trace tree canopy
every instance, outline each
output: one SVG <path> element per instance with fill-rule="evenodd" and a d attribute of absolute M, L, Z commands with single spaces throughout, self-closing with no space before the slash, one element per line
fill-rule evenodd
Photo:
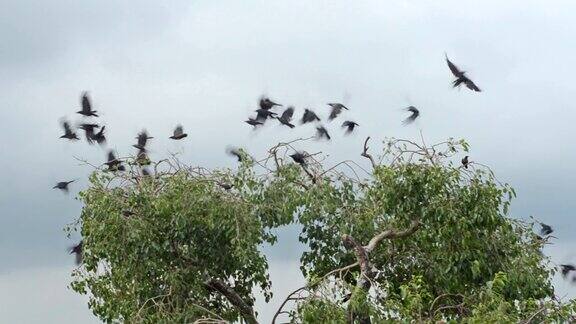
<path fill-rule="evenodd" d="M 507 212 L 516 192 L 508 185 L 501 183 L 489 168 L 477 162 L 462 165 L 459 160 L 469 147 L 465 141 L 452 139 L 432 145 L 393 138 L 384 140 L 382 153 L 374 157 L 365 142 L 361 161 L 350 160 L 327 166 L 320 153 L 302 153 L 305 160 L 295 164 L 290 157 L 302 140 L 279 144 L 271 148 L 268 156 L 259 160 L 240 150 L 238 168 L 216 170 L 186 166 L 175 157 L 153 163 L 154 173 L 145 176 L 134 162 L 124 173 L 97 168 L 90 177 L 90 187 L 79 194 L 84 206 L 80 219 L 68 231 L 79 230 L 82 236 L 83 263 L 73 273 L 72 289 L 90 296 L 89 306 L 98 317 L 107 322 L 233 322 L 241 319 L 249 323 L 258 323 L 254 308 L 256 287 L 269 299 L 272 285 L 268 276 L 268 261 L 259 247 L 277 242 L 274 229 L 287 224 L 299 224 L 302 228 L 299 238 L 308 248 L 301 256 L 301 270 L 307 280 L 307 286 L 295 288 L 277 311 L 274 322 L 319 323 L 360 323 L 457 321 L 466 323 L 568 321 L 576 315 L 576 302 L 557 300 L 551 281 L 556 269 L 541 251 L 548 238 L 533 233 L 533 222 L 510 217 Z"/>

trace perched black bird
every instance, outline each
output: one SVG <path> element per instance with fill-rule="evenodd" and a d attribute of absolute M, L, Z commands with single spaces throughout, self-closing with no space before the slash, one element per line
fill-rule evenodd
<path fill-rule="evenodd" d="M 260 125 L 263 125 L 263 122 L 261 122 L 255 119 L 250 118 L 244 122 L 252 126 L 256 127 Z"/>
<path fill-rule="evenodd" d="M 345 121 L 342 125 L 342 127 L 347 127 L 346 132 L 347 134 L 352 133 L 355 127 L 360 125 L 353 121 Z"/>
<path fill-rule="evenodd" d="M 86 139 L 89 144 L 93 144 L 94 140 L 95 134 L 94 130 L 100 127 L 99 125 L 95 124 L 94 124 L 85 123 L 80 125 L 80 128 L 84 130 L 85 132 L 85 137 Z"/>
<path fill-rule="evenodd" d="M 68 192 L 68 185 L 75 181 L 76 180 L 71 180 L 73 181 L 62 181 L 57 183 L 52 189 L 57 189 L 61 190 L 65 192 Z"/>
<path fill-rule="evenodd" d="M 232 189 L 233 185 L 231 184 L 226 183 L 222 183 L 218 182 L 218 185 L 222 188 L 226 190 L 228 190 Z"/>
<path fill-rule="evenodd" d="M 83 241 L 80 241 L 78 244 L 70 248 L 70 254 L 75 254 L 75 259 L 76 265 L 80 265 L 82 263 L 83 257 Z"/>
<path fill-rule="evenodd" d="M 121 161 L 116 158 L 113 151 L 111 150 L 110 150 L 107 157 L 107 162 L 104 163 L 108 166 L 108 171 L 125 171 L 125 167 L 123 166 Z"/>
<path fill-rule="evenodd" d="M 294 107 L 288 107 L 282 114 L 280 117 L 276 117 L 280 123 L 287 126 L 291 128 L 294 128 L 295 126 L 289 122 L 293 119 L 292 118 L 294 113 Z"/>
<path fill-rule="evenodd" d="M 140 150 L 145 150 L 146 148 L 147 141 L 150 139 L 153 139 L 153 137 L 148 136 L 147 132 L 148 131 L 144 130 L 140 132 L 136 138 L 138 143 L 132 146 Z"/>
<path fill-rule="evenodd" d="M 243 156 L 240 150 L 239 149 L 230 147 L 231 148 L 227 148 L 226 153 L 237 158 L 238 162 L 242 162 L 243 160 Z"/>
<path fill-rule="evenodd" d="M 545 236 L 550 234 L 553 233 L 553 228 L 550 226 L 546 224 L 542 223 L 540 223 L 541 227 L 540 234 L 541 232 L 541 235 Z"/>
<path fill-rule="evenodd" d="M 283 106 L 280 104 L 276 103 L 272 101 L 268 98 L 266 97 L 262 97 L 259 103 L 260 109 L 269 110 L 275 106 Z"/>
<path fill-rule="evenodd" d="M 350 110 L 347 107 L 342 104 L 338 103 L 328 103 L 328 105 L 332 108 L 331 112 L 329 116 L 329 120 L 332 120 L 336 118 L 342 111 L 342 109 Z"/>
<path fill-rule="evenodd" d="M 403 121 L 403 124 L 406 125 L 411 123 L 418 118 L 420 114 L 419 110 L 415 107 L 414 106 L 410 106 L 405 109 L 405 110 L 411 112 L 412 114 Z"/>
<path fill-rule="evenodd" d="M 463 83 L 465 84 L 468 89 L 478 92 L 482 91 L 477 87 L 474 82 L 465 75 L 465 71 L 463 71 L 459 70 L 448 58 L 446 54 L 446 60 L 449 67 L 452 73 L 456 78 L 457 79 L 453 81 L 453 86 L 454 88 L 458 87 Z"/>
<path fill-rule="evenodd" d="M 93 116 L 98 118 L 97 111 L 93 110 L 92 109 L 91 103 L 89 98 L 87 92 L 83 92 L 81 100 L 82 109 L 79 111 L 77 113 L 87 117 Z"/>
<path fill-rule="evenodd" d="M 301 120 L 301 123 L 304 124 L 309 122 L 320 121 L 320 119 L 313 111 L 309 109 L 305 109 L 304 115 L 303 116 Z"/>
<path fill-rule="evenodd" d="M 183 128 L 181 125 L 177 125 L 173 132 L 173 136 L 170 137 L 170 138 L 175 140 L 179 140 L 188 136 L 187 134 L 183 132 Z"/>
<path fill-rule="evenodd" d="M 100 145 L 105 144 L 106 140 L 104 133 L 105 126 L 102 126 L 102 127 L 99 132 L 94 134 L 92 138 L 95 141 Z"/>
<path fill-rule="evenodd" d="M 560 265 L 561 269 L 561 272 L 563 277 L 566 278 L 568 274 L 572 271 L 576 271 L 576 267 L 572 264 L 562 264 Z"/>
<path fill-rule="evenodd" d="M 71 140 L 79 140 L 79 139 L 74 131 L 73 133 L 71 126 L 67 121 L 63 121 L 62 124 L 62 126 L 64 130 L 64 135 L 60 136 L 60 138 L 65 138 Z"/>
<path fill-rule="evenodd" d="M 462 165 L 467 169 L 468 169 L 469 163 L 469 156 L 465 156 L 461 161 Z"/>
<path fill-rule="evenodd" d="M 319 139 L 325 138 L 328 140 L 332 139 L 331 138 L 328 132 L 323 126 L 318 126 L 320 127 L 316 127 L 317 133 L 316 132 L 316 137 Z"/>
<path fill-rule="evenodd" d="M 257 114 L 256 119 L 256 121 L 259 121 L 263 123 L 269 118 L 274 118 L 278 115 L 277 114 L 268 110 L 260 108 L 261 109 L 256 110 Z"/>
<path fill-rule="evenodd" d="M 302 152 L 297 152 L 289 156 L 297 163 L 304 166 L 306 163 L 307 154 L 301 153 Z"/>

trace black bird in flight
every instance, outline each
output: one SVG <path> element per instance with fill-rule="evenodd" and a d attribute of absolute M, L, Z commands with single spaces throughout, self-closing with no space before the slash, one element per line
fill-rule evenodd
<path fill-rule="evenodd" d="M 461 161 L 462 165 L 467 169 L 468 169 L 469 163 L 469 156 L 465 156 Z"/>
<path fill-rule="evenodd" d="M 332 139 L 331 138 L 328 132 L 323 126 L 318 126 L 320 127 L 316 127 L 317 132 L 316 135 L 318 139 L 326 138 L 328 140 Z"/>
<path fill-rule="evenodd" d="M 179 140 L 188 136 L 187 134 L 183 132 L 183 128 L 181 125 L 177 125 L 173 132 L 173 136 L 170 137 L 170 138 L 175 140 Z"/>
<path fill-rule="evenodd" d="M 80 265 L 82 263 L 83 257 L 83 241 L 81 241 L 77 244 L 70 248 L 70 254 L 75 254 L 75 261 L 76 265 Z"/>
<path fill-rule="evenodd" d="M 280 117 L 276 117 L 280 123 L 287 126 L 291 128 L 294 128 L 295 126 L 289 122 L 293 119 L 292 118 L 294 113 L 294 107 L 288 107 L 282 114 Z"/>
<path fill-rule="evenodd" d="M 232 156 L 237 158 L 238 162 L 242 162 L 243 160 L 243 156 L 240 150 L 236 148 L 230 147 L 226 149 L 227 154 L 228 154 Z"/>
<path fill-rule="evenodd" d="M 342 127 L 346 127 L 346 134 L 348 134 L 352 133 L 355 127 L 360 125 L 353 121 L 344 121 L 342 125 Z"/>
<path fill-rule="evenodd" d="M 275 106 L 281 106 L 283 105 L 273 102 L 273 101 L 266 97 L 262 97 L 259 103 L 260 109 L 269 110 Z"/>
<path fill-rule="evenodd" d="M 98 117 L 97 112 L 98 111 L 92 110 L 92 106 L 87 92 L 83 92 L 81 100 L 81 103 L 82 109 L 79 111 L 77 113 L 87 117 L 94 116 L 94 117 Z"/>
<path fill-rule="evenodd" d="M 257 114 L 256 119 L 256 121 L 259 121 L 263 123 L 269 118 L 274 118 L 278 115 L 277 114 L 268 110 L 260 108 L 261 109 L 256 110 Z"/>
<path fill-rule="evenodd" d="M 63 121 L 62 124 L 65 134 L 59 137 L 61 138 L 65 138 L 71 140 L 79 140 L 79 139 L 74 131 L 72 131 L 72 129 L 70 125 L 67 121 Z"/>
<path fill-rule="evenodd" d="M 69 184 L 70 184 L 76 180 L 71 180 L 73 181 L 62 181 L 57 183 L 52 189 L 57 189 L 61 190 L 65 192 L 68 192 L 69 188 L 68 189 Z"/>
<path fill-rule="evenodd" d="M 540 223 L 541 227 L 540 233 L 544 236 L 549 235 L 552 233 L 553 233 L 553 228 L 550 226 L 546 224 L 542 223 Z"/>
<path fill-rule="evenodd" d="M 153 139 L 153 137 L 148 136 L 148 134 L 146 130 L 142 130 L 138 135 L 136 138 L 138 143 L 132 146 L 136 148 L 139 150 L 145 150 L 146 148 L 147 141 L 150 139 Z"/>
<path fill-rule="evenodd" d="M 303 116 L 301 120 L 301 124 L 304 124 L 309 122 L 320 121 L 320 119 L 313 111 L 309 109 L 305 109 L 304 115 Z"/>
<path fill-rule="evenodd" d="M 148 156 L 145 149 L 139 149 L 136 159 L 136 163 L 141 166 L 146 166 L 151 164 L 151 161 Z"/>
<path fill-rule="evenodd" d="M 252 118 L 247 118 L 249 119 L 244 122 L 250 125 L 255 127 L 254 128 L 260 125 L 264 125 L 262 124 L 264 123 Z"/>
<path fill-rule="evenodd" d="M 572 271 L 576 271 L 576 267 L 572 264 L 562 264 L 560 265 L 561 269 L 561 272 L 563 277 L 566 278 L 568 274 Z"/>
<path fill-rule="evenodd" d="M 419 110 L 415 107 L 414 106 L 410 106 L 405 109 L 405 110 L 411 112 L 412 114 L 403 121 L 404 126 L 413 122 L 418 118 L 420 114 Z"/>
<path fill-rule="evenodd" d="M 111 150 L 110 150 L 107 156 L 107 162 L 104 163 L 108 166 L 108 171 L 125 171 L 125 167 L 122 165 L 121 161 L 116 158 L 113 151 Z"/>
<path fill-rule="evenodd" d="M 461 71 L 458 67 L 449 60 L 447 54 L 444 55 L 446 55 L 446 59 L 448 66 L 452 73 L 456 78 L 457 79 L 453 81 L 453 86 L 454 88 L 458 87 L 463 83 L 465 84 L 468 89 L 475 91 L 480 93 L 481 89 L 477 87 L 475 83 L 465 75 L 466 71 Z"/>
<path fill-rule="evenodd" d="M 350 110 L 347 107 L 342 104 L 338 103 L 328 103 L 328 105 L 332 108 L 331 112 L 329 116 L 329 120 L 332 120 L 336 118 L 342 111 L 342 109 Z"/>
<path fill-rule="evenodd" d="M 100 127 L 100 126 L 96 124 L 84 123 L 80 125 L 80 128 L 84 130 L 85 132 L 85 137 L 86 139 L 89 144 L 93 144 L 95 135 L 94 129 L 96 129 Z"/>
<path fill-rule="evenodd" d="M 297 152 L 289 156 L 297 163 L 305 167 L 306 163 L 307 154 L 301 153 L 302 152 Z"/>
<path fill-rule="evenodd" d="M 94 134 L 92 138 L 93 138 L 93 140 L 97 142 L 97 143 L 101 145 L 105 144 L 106 140 L 104 133 L 105 126 L 102 126 L 102 127 L 99 132 Z"/>

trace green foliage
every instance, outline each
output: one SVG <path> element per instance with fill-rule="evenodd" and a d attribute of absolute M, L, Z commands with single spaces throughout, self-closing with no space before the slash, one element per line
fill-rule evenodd
<path fill-rule="evenodd" d="M 395 321 L 435 322 L 441 320 L 475 323 L 517 322 L 533 316 L 533 320 L 568 320 L 575 312 L 574 303 L 561 304 L 555 300 L 551 279 L 553 272 L 541 251 L 542 243 L 532 232 L 532 225 L 507 216 L 514 189 L 498 181 L 490 170 L 479 164 L 468 169 L 450 163 L 451 157 L 469 149 L 467 142 L 451 140 L 429 147 L 404 140 L 389 139 L 384 145 L 383 164 L 377 165 L 367 179 L 324 166 L 311 158 L 306 170 L 278 155 L 278 145 L 267 160 L 273 167 L 252 160 L 244 153 L 244 160 L 237 171 L 171 168 L 152 177 L 136 177 L 132 174 L 116 175 L 100 171 L 92 175 L 90 188 L 79 195 L 85 204 L 80 221 L 84 245 L 84 266 L 75 271 L 72 288 L 81 293 L 91 293 L 90 308 L 104 321 L 185 322 L 208 317 L 235 321 L 242 315 L 239 309 L 223 295 L 206 287 L 205 280 L 215 278 L 224 281 L 250 306 L 254 303 L 253 287 L 260 288 L 268 299 L 271 295 L 265 256 L 259 250 L 259 245 L 275 243 L 274 228 L 294 222 L 302 226 L 300 240 L 309 247 L 301 258 L 301 270 L 309 279 L 308 298 L 298 301 L 289 313 L 293 321 L 308 323 L 343 323 L 353 313 L 367 316 L 375 323 Z M 407 229 L 414 220 L 419 220 L 421 227 L 408 237 L 382 241 L 368 255 L 374 274 L 368 290 L 358 287 L 359 270 L 357 266 L 337 271 L 356 262 L 356 255 L 342 244 L 342 235 L 347 234 L 364 246 L 376 235 L 389 229 Z M 319 282 L 332 279 L 330 298 L 321 292 L 328 287 Z M 232 190 L 224 190 L 218 183 L 233 184 Z M 349 301 L 340 301 L 347 292 L 353 293 Z M 265 175 L 256 174 L 263 167 Z"/>

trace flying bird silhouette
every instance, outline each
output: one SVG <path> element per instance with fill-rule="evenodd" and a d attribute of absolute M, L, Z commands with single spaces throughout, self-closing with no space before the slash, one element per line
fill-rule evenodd
<path fill-rule="evenodd" d="M 283 105 L 273 102 L 273 101 L 266 97 L 262 97 L 259 102 L 260 109 L 269 110 L 275 106 L 281 106 Z"/>
<path fill-rule="evenodd" d="M 278 115 L 277 114 L 268 110 L 260 108 L 261 109 L 256 110 L 257 113 L 256 120 L 259 121 L 263 123 L 269 118 L 274 118 Z"/>
<path fill-rule="evenodd" d="M 107 162 L 104 163 L 108 166 L 108 171 L 125 171 L 125 167 L 123 166 L 121 161 L 117 159 L 112 150 L 110 150 L 107 156 Z"/>
<path fill-rule="evenodd" d="M 301 152 L 297 152 L 289 156 L 297 163 L 305 167 L 306 163 L 307 154 L 305 154 Z"/>
<path fill-rule="evenodd" d="M 81 106 L 82 106 L 81 110 L 77 112 L 77 113 L 87 117 L 93 116 L 98 118 L 97 111 L 93 110 L 92 111 L 92 107 L 91 102 L 86 91 L 82 93 L 81 102 Z"/>
<path fill-rule="evenodd" d="M 280 123 L 287 126 L 291 128 L 294 128 L 295 126 L 289 122 L 293 119 L 292 118 L 294 113 L 294 107 L 288 107 L 282 114 L 280 117 L 276 117 Z"/>
<path fill-rule="evenodd" d="M 94 134 L 92 138 L 95 141 L 99 144 L 101 145 L 105 144 L 106 140 L 104 133 L 105 126 L 102 126 L 102 127 L 99 132 Z"/>
<path fill-rule="evenodd" d="M 148 136 L 147 132 L 146 130 L 142 130 L 138 135 L 136 138 L 138 143 L 132 146 L 140 150 L 145 150 L 146 148 L 147 141 L 150 139 L 153 139 L 153 137 Z"/>
<path fill-rule="evenodd" d="M 550 226 L 546 224 L 542 223 L 540 223 L 541 227 L 540 234 L 541 232 L 541 235 L 545 236 L 550 234 L 553 233 L 553 228 Z"/>
<path fill-rule="evenodd" d="M 81 241 L 76 245 L 72 246 L 70 249 L 70 254 L 75 254 L 75 261 L 76 265 L 80 265 L 82 263 L 83 259 L 83 241 Z"/>
<path fill-rule="evenodd" d="M 183 132 L 183 127 L 180 125 L 179 125 L 174 129 L 173 134 L 170 138 L 175 140 L 179 140 L 188 136 L 187 134 Z"/>
<path fill-rule="evenodd" d="M 316 137 L 319 139 L 325 138 L 328 140 L 332 139 L 331 138 L 327 130 L 322 126 L 318 126 L 317 128 L 316 126 L 317 134 L 316 132 Z"/>
<path fill-rule="evenodd" d="M 249 119 L 244 122 L 254 127 L 255 128 L 260 125 L 264 125 L 262 124 L 264 123 L 252 118 L 247 118 Z"/>
<path fill-rule="evenodd" d="M 561 269 L 561 272 L 563 277 L 566 278 L 568 274 L 572 271 L 576 271 L 576 267 L 572 264 L 562 264 L 560 265 Z"/>
<path fill-rule="evenodd" d="M 465 71 L 461 71 L 458 67 L 449 60 L 447 54 L 445 54 L 447 63 L 449 68 L 452 73 L 456 78 L 457 79 L 453 81 L 453 86 L 454 88 L 458 87 L 463 83 L 465 84 L 467 88 L 474 91 L 479 92 L 481 91 L 472 80 L 468 78 L 465 74 L 466 73 Z"/>
<path fill-rule="evenodd" d="M 462 165 L 467 169 L 468 169 L 469 163 L 469 156 L 465 156 L 461 161 Z"/>
<path fill-rule="evenodd" d="M 136 159 L 136 163 L 141 166 L 146 166 L 151 164 L 151 161 L 148 156 L 145 149 L 139 149 Z"/>
<path fill-rule="evenodd" d="M 419 110 L 415 107 L 414 106 L 410 106 L 405 109 L 405 110 L 411 112 L 412 114 L 403 121 L 404 126 L 413 122 L 418 118 L 420 114 Z"/>
<path fill-rule="evenodd" d="M 67 121 L 63 121 L 62 124 L 62 126 L 64 130 L 64 135 L 60 136 L 60 138 L 65 138 L 71 140 L 79 140 L 79 139 L 74 131 L 72 131 L 72 129 L 70 125 Z"/>
<path fill-rule="evenodd" d="M 83 129 L 85 132 L 85 137 L 88 143 L 92 145 L 94 141 L 95 134 L 94 130 L 100 127 L 99 125 L 95 124 L 88 123 L 84 123 L 80 125 L 80 129 Z"/>
<path fill-rule="evenodd" d="M 332 108 L 331 112 L 329 116 L 329 120 L 333 120 L 334 119 L 341 113 L 343 109 L 349 110 L 347 107 L 342 104 L 338 103 L 330 103 L 326 104 L 328 105 Z"/>
<path fill-rule="evenodd" d="M 230 147 L 225 151 L 231 156 L 236 157 L 238 162 L 242 162 L 243 160 L 243 156 L 240 150 L 236 148 Z"/>
<path fill-rule="evenodd" d="M 355 127 L 360 125 L 353 121 L 344 121 L 342 125 L 342 127 L 346 127 L 346 134 L 348 134 L 352 133 Z"/>
<path fill-rule="evenodd" d="M 320 121 L 320 119 L 313 111 L 309 109 L 305 109 L 304 115 L 303 116 L 301 120 L 301 124 L 303 124 L 316 121 Z"/>
<path fill-rule="evenodd" d="M 65 192 L 68 192 L 69 190 L 68 186 L 73 182 L 76 180 L 71 180 L 73 181 L 62 181 L 57 183 L 52 189 L 57 189 L 61 190 Z"/>

